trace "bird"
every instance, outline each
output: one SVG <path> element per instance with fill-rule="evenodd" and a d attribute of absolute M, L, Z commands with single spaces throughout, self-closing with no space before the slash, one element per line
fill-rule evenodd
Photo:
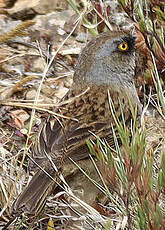
<path fill-rule="evenodd" d="M 126 124 L 131 124 L 132 115 L 130 107 L 130 100 L 134 107 L 137 106 L 139 115 L 141 114 L 142 106 L 136 91 L 134 80 L 135 70 L 135 38 L 130 32 L 124 31 L 109 31 L 99 35 L 91 40 L 82 51 L 78 59 L 73 78 L 73 83 L 68 92 L 60 102 L 55 111 L 61 115 L 50 120 L 44 124 L 32 149 L 32 159 L 34 160 L 29 162 L 29 170 L 36 172 L 30 182 L 20 195 L 16 199 L 12 205 L 12 213 L 23 212 L 30 214 L 34 214 L 38 212 L 45 202 L 47 196 L 50 192 L 54 183 L 55 183 L 47 174 L 54 178 L 57 178 L 57 174 L 48 158 L 49 156 L 52 162 L 56 165 L 58 171 L 62 170 L 64 165 L 68 163 L 69 159 L 78 162 L 89 157 L 89 150 L 86 144 L 86 140 L 95 140 L 96 136 L 105 139 L 110 146 L 114 147 L 114 142 L 112 126 L 117 130 L 115 126 L 115 122 L 109 107 L 109 95 L 113 102 L 115 110 L 119 119 L 122 120 L 121 108 L 121 102 Z M 36 166 L 37 163 L 40 167 Z"/>

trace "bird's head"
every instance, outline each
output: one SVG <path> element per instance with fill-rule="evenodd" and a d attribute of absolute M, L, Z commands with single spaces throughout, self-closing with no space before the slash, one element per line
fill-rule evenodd
<path fill-rule="evenodd" d="M 93 84 L 98 85 L 106 85 L 115 86 L 131 84 L 133 81 L 135 66 L 135 55 L 134 48 L 135 38 L 131 35 L 127 33 L 119 31 L 113 31 L 111 32 L 103 33 L 91 41 L 87 45 L 83 50 L 79 58 L 78 62 L 74 76 L 74 82 L 81 83 Z"/>

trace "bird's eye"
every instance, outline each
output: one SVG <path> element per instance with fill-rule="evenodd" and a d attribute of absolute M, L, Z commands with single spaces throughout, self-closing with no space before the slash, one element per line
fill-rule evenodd
<path fill-rule="evenodd" d="M 119 44 L 118 47 L 121 51 L 127 51 L 128 49 L 128 43 L 127 42 L 123 42 Z"/>

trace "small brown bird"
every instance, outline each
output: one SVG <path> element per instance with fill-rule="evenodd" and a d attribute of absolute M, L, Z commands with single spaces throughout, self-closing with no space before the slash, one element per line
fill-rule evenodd
<path fill-rule="evenodd" d="M 141 105 L 134 84 L 135 55 L 134 48 L 135 39 L 130 33 L 115 31 L 101 34 L 88 43 L 80 55 L 74 76 L 74 82 L 68 93 L 61 102 L 61 106 L 56 110 L 63 115 L 74 119 L 59 118 L 55 121 L 50 121 L 43 127 L 33 150 L 33 158 L 36 163 L 43 167 L 45 171 L 55 178 L 57 175 L 46 155 L 49 155 L 59 170 L 62 166 L 62 162 L 67 162 L 69 157 L 76 161 L 84 159 L 88 157 L 89 151 L 85 140 L 94 139 L 93 133 L 98 136 L 105 139 L 111 146 L 115 145 L 113 144 L 112 124 L 115 128 L 115 123 L 109 108 L 108 91 L 112 99 L 114 106 L 119 118 L 122 119 L 120 104 L 122 102 L 126 123 L 129 124 L 132 117 L 129 105 L 128 96 L 131 100 L 133 105 L 138 107 L 140 113 Z M 31 162 L 30 167 L 35 169 L 36 172 L 29 184 L 16 200 L 12 207 L 12 212 L 24 212 L 32 214 L 38 212 L 46 197 L 51 187 L 52 181 L 45 173 Z"/>

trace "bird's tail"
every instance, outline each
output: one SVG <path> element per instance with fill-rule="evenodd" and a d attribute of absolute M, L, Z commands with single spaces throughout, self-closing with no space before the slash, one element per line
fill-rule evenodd
<path fill-rule="evenodd" d="M 39 213 L 41 209 L 44 205 L 47 197 L 50 193 L 54 184 L 54 179 L 53 181 L 51 177 L 55 178 L 57 181 L 59 171 L 60 171 L 63 164 L 63 160 L 65 156 L 63 148 L 63 144 L 65 143 L 65 138 L 61 124 L 57 121 L 58 122 L 49 122 L 44 125 L 43 126 L 40 133 L 39 132 L 38 138 L 34 144 L 32 151 L 32 157 L 34 161 L 29 160 L 29 169 L 36 172 L 27 186 L 14 202 L 11 208 L 11 213 L 15 214 L 23 212 L 29 214 L 33 215 Z M 48 158 L 48 154 L 56 166 L 57 168 L 57 172 L 52 165 Z M 47 173 L 52 176 L 50 177 L 42 170 L 37 167 L 39 166 L 44 168 Z"/>
<path fill-rule="evenodd" d="M 28 214 L 37 214 L 43 207 L 45 203 L 46 199 L 52 188 L 53 181 L 44 171 L 40 170 L 33 176 L 33 177 L 29 184 L 27 186 L 17 199 L 14 202 L 11 208 L 11 212 L 14 214 L 16 213 L 20 213 L 24 212 Z"/>

